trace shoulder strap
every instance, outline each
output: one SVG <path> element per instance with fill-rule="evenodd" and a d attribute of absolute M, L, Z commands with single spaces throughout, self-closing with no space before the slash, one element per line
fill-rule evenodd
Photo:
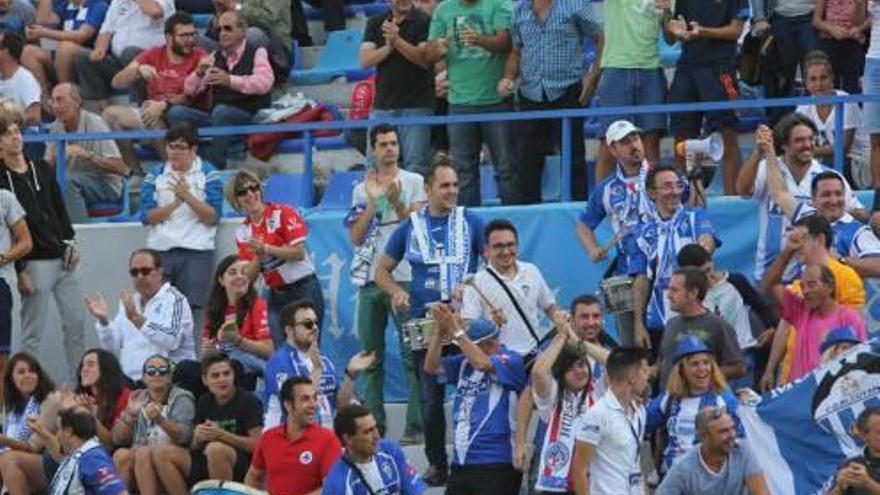
<path fill-rule="evenodd" d="M 540 345 L 541 341 L 521 307 L 507 285 L 499 275 L 489 266 L 487 266 L 486 270 L 496 281 L 503 289 L 506 294 L 529 331 L 529 332 L 537 344 Z"/>
<path fill-rule="evenodd" d="M 343 454 L 341 458 L 356 474 L 368 491 L 370 495 L 377 495 L 373 489 L 360 469 L 347 456 Z"/>

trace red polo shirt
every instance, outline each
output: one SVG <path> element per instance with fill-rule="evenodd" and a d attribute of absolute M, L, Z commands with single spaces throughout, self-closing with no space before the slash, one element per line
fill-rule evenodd
<path fill-rule="evenodd" d="M 251 466 L 266 473 L 266 487 L 271 495 L 302 495 L 310 493 L 320 488 L 326 475 L 341 454 L 341 444 L 333 432 L 314 423 L 306 427 L 298 439 L 292 441 L 287 437 L 286 423 L 267 430 L 261 436 L 252 457 Z"/>

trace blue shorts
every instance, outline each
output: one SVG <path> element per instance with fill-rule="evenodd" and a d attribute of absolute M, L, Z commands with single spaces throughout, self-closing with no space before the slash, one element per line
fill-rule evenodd
<path fill-rule="evenodd" d="M 669 93 L 669 103 L 684 103 L 737 100 L 739 96 L 738 85 L 735 70 L 732 66 L 719 65 L 709 66 L 695 66 L 677 67 Z M 671 129 L 674 136 L 688 138 L 695 138 L 701 135 L 703 116 L 706 118 L 708 130 L 713 132 L 723 127 L 736 126 L 737 118 L 734 110 L 718 110 L 707 112 L 696 112 L 672 113 L 670 117 Z"/>
<path fill-rule="evenodd" d="M 596 94 L 596 107 L 612 107 L 635 106 L 663 104 L 666 102 L 667 84 L 666 78 L 662 68 L 652 69 L 637 69 L 603 68 Z M 604 136 L 608 126 L 616 120 L 624 119 L 628 120 L 646 132 L 655 132 L 664 131 L 667 127 L 666 113 L 651 113 L 649 114 L 625 114 L 597 117 L 600 125 L 598 136 Z"/>
<path fill-rule="evenodd" d="M 864 94 L 880 94 L 880 59 L 874 58 L 866 58 L 863 79 L 863 90 Z M 875 134 L 880 133 L 880 102 L 865 102 L 863 105 L 863 126 L 866 132 L 870 134 Z"/>

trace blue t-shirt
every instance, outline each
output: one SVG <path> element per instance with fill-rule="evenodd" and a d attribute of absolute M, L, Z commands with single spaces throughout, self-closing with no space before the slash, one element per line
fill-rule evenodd
<path fill-rule="evenodd" d="M 60 26 L 57 27 L 64 31 L 74 32 L 79 30 L 84 25 L 91 25 L 95 30 L 95 35 L 99 32 L 109 6 L 105 0 L 87 0 L 78 6 L 67 0 L 54 0 L 53 5 L 53 10 L 60 20 Z M 95 36 L 85 44 L 90 47 L 93 46 Z"/>
<path fill-rule="evenodd" d="M 415 468 L 408 463 L 403 451 L 397 444 L 388 439 L 380 439 L 377 452 L 369 466 L 358 465 L 364 478 L 369 482 L 373 493 L 377 495 L 421 495 L 427 490 L 427 486 Z M 355 472 L 350 463 L 341 457 L 334 464 L 324 480 L 322 495 L 370 495 L 370 490 L 365 486 L 362 477 Z"/>
<path fill-rule="evenodd" d="M 279 350 L 274 353 L 266 363 L 264 374 L 265 388 L 263 392 L 263 399 L 265 410 L 264 423 L 267 428 L 281 424 L 287 417 L 280 397 L 280 393 L 283 383 L 290 377 L 309 377 L 311 373 L 311 366 L 308 356 L 296 349 L 286 341 Z M 318 398 L 318 405 L 315 416 L 315 422 L 326 428 L 333 429 L 333 420 L 336 410 L 336 398 L 341 382 L 332 362 L 326 355 L 321 354 L 323 372 L 320 383 L 317 388 Z"/>
<path fill-rule="evenodd" d="M 512 462 L 512 423 L 519 392 L 526 386 L 527 378 L 524 363 L 520 355 L 503 347 L 490 357 L 493 367 L 491 374 L 474 369 L 462 354 L 444 357 L 442 361 L 446 382 L 457 387 L 453 405 L 454 437 L 454 465 L 468 465 Z"/>
<path fill-rule="evenodd" d="M 87 495 L 116 495 L 126 490 L 125 485 L 119 476 L 112 459 L 103 447 L 97 447 L 84 452 L 79 459 L 79 481 Z"/>
<path fill-rule="evenodd" d="M 750 17 L 750 8 L 748 0 L 677 0 L 675 4 L 675 17 L 682 16 L 688 23 L 696 22 L 701 26 L 711 28 L 718 28 L 726 26 L 736 19 L 744 21 Z M 737 44 L 736 40 L 722 40 L 699 37 L 692 41 L 682 43 L 682 50 L 678 65 L 682 66 L 697 67 L 711 65 L 725 64 L 731 66 L 735 63 Z"/>
<path fill-rule="evenodd" d="M 410 263 L 412 274 L 412 281 L 410 285 L 410 306 L 409 315 L 412 319 L 425 317 L 426 304 L 439 301 L 441 297 L 440 288 L 440 264 L 425 264 L 421 259 L 413 231 L 411 218 L 407 218 L 393 233 L 386 244 L 385 254 L 398 261 L 406 260 Z M 462 253 L 463 263 L 460 267 L 462 274 L 476 273 L 482 251 L 482 220 L 474 214 L 464 209 L 465 229 L 463 247 L 466 252 Z M 447 259 L 454 254 L 450 242 L 455 243 L 455 239 L 450 239 L 450 231 L 454 231 L 455 227 L 450 227 L 449 216 L 436 217 L 425 215 L 425 223 L 427 228 L 431 253 L 437 243 L 445 244 Z M 448 282 L 450 289 L 460 282 L 460 276 L 456 277 L 456 267 L 452 266 L 448 268 Z"/>

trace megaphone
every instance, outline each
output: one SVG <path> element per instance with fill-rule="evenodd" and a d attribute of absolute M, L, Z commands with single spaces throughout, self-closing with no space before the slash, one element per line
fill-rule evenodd
<path fill-rule="evenodd" d="M 676 144 L 676 152 L 679 156 L 688 157 L 699 155 L 703 156 L 705 160 L 700 160 L 700 166 L 712 166 L 717 165 L 717 162 L 721 160 L 724 152 L 724 146 L 722 136 L 716 132 L 703 139 L 691 139 L 680 142 Z M 711 160 L 712 163 L 706 163 L 706 159 Z"/>

